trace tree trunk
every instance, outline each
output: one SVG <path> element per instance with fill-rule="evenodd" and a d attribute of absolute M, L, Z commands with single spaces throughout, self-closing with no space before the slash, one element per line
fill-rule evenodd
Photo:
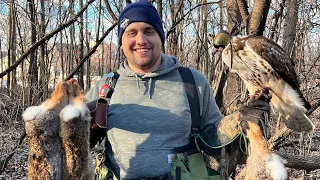
<path fill-rule="evenodd" d="M 201 35 L 200 33 L 201 40 L 201 45 L 202 43 L 200 50 L 201 48 L 201 60 L 200 60 L 202 63 L 202 71 L 207 78 L 208 74 L 209 62 L 208 50 L 208 46 L 207 29 L 207 10 L 206 5 L 202 5 L 201 10 Z M 202 4 L 206 3 L 206 0 L 202 0 Z"/>
<path fill-rule="evenodd" d="M 61 63 L 60 61 L 61 67 L 61 78 L 63 81 L 65 73 L 64 58 L 64 49 L 63 51 L 64 47 L 63 49 L 64 46 L 62 38 L 63 39 L 62 31 L 60 31 L 60 46 L 59 51 L 60 57 Z M 61 25 L 62 23 L 62 2 L 63 4 L 62 0 L 59 0 L 59 7 L 58 12 L 59 10 L 58 14 L 59 12 L 59 21 Z"/>
<path fill-rule="evenodd" d="M 175 47 L 178 47 L 178 36 L 177 28 L 175 28 L 172 32 L 170 36 L 169 36 L 167 41 L 169 50 L 169 54 L 173 56 L 177 56 L 177 48 Z M 174 24 L 176 23 L 176 19 L 179 12 L 178 10 L 174 0 L 170 0 L 169 3 L 170 12 L 170 16 L 172 24 Z M 182 0 L 180 0 L 176 2 L 178 5 L 178 3 L 180 4 Z"/>
<path fill-rule="evenodd" d="M 105 57 L 105 44 L 106 43 L 102 42 L 100 48 L 101 46 L 101 76 L 104 76 L 104 72 L 105 66 L 104 67 Z M 104 32 L 104 26 L 102 26 L 102 32 Z M 103 24 L 103 20 L 102 18 L 102 22 Z"/>
<path fill-rule="evenodd" d="M 236 24 L 241 22 L 241 18 L 239 9 L 236 2 L 233 0 L 227 0 L 226 2 L 228 17 L 228 31 L 230 32 L 231 30 Z M 226 101 L 224 97 L 223 90 L 225 86 L 229 72 L 229 70 L 221 70 L 219 81 L 217 81 L 218 85 L 214 86 L 216 87 L 215 91 L 216 91 L 215 97 L 219 107 L 222 108 L 225 101 Z M 231 89 L 237 87 L 237 84 L 233 84 L 230 82 L 228 82 L 228 87 L 226 88 Z M 233 96 L 227 96 L 230 100 L 234 98 Z M 236 33 L 240 31 L 238 28 L 235 32 Z"/>
<path fill-rule="evenodd" d="M 200 71 L 201 71 L 201 48 L 197 48 L 196 50 L 197 54 L 196 59 L 196 69 Z M 196 47 L 200 47 L 201 44 L 199 36 L 200 28 L 201 23 L 200 20 L 197 22 L 196 29 L 196 36 L 197 34 L 196 43 Z M 198 17 L 201 17 L 200 10 L 199 8 L 197 11 Z M 199 0 L 197 0 L 197 3 L 199 3 Z"/>
<path fill-rule="evenodd" d="M 90 73 L 91 69 L 90 67 L 91 65 L 91 61 L 90 57 L 87 61 L 86 72 L 86 91 L 88 91 L 91 87 L 91 77 Z M 86 28 L 85 26 L 86 32 L 86 52 L 87 54 L 90 50 L 90 33 L 88 27 L 88 11 L 86 11 Z"/>
<path fill-rule="evenodd" d="M 30 106 L 34 104 L 34 102 L 37 102 L 37 98 L 39 97 L 35 97 L 36 99 L 35 98 L 36 101 L 33 101 L 34 95 L 37 90 L 38 74 L 38 70 L 36 54 L 37 51 L 35 50 L 30 53 L 30 58 L 29 73 L 29 86 L 28 91 L 29 89 L 28 98 L 29 98 L 28 102 L 29 104 L 28 105 Z M 31 44 L 34 44 L 36 41 L 37 32 L 36 30 L 35 11 L 34 0 L 28 0 L 29 6 L 30 15 L 31 33 Z"/>
<path fill-rule="evenodd" d="M 298 7 L 297 0 L 288 0 L 288 4 L 286 14 L 284 29 L 283 42 L 283 47 L 285 51 L 291 55 L 293 51 L 294 43 L 296 36 L 296 27 L 298 19 Z"/>
<path fill-rule="evenodd" d="M 97 31 L 95 41 L 98 42 L 99 38 L 100 31 L 101 17 L 101 0 L 97 1 L 99 2 L 98 8 L 99 6 L 98 11 L 98 16 L 97 21 L 98 19 L 96 30 Z"/>
<path fill-rule="evenodd" d="M 219 2 L 219 6 L 220 14 L 219 13 L 220 18 L 219 27 L 219 31 L 222 31 L 223 29 L 224 16 L 222 12 L 224 11 L 224 6 L 223 8 L 224 1 L 220 1 L 222 2 Z"/>
<path fill-rule="evenodd" d="M 222 68 L 219 76 L 219 80 L 217 83 L 215 90 L 215 98 L 218 105 L 225 115 L 230 114 L 236 104 L 239 99 L 238 95 L 239 93 L 239 83 L 240 81 L 238 75 L 229 73 L 229 70 Z M 241 18 L 239 9 L 235 0 L 227 0 L 226 3 L 228 18 L 228 31 L 230 32 L 237 23 L 241 22 Z M 238 147 L 240 144 L 233 143 L 231 148 L 236 150 L 231 154 L 227 153 L 230 160 L 226 170 L 226 174 L 223 174 L 228 177 L 231 173 L 235 171 L 237 165 L 243 161 L 243 154 Z M 211 162 L 215 162 L 214 158 L 209 156 L 206 161 Z M 237 28 L 236 33 L 240 31 Z M 214 164 L 210 164 L 210 166 L 214 166 Z"/>
<path fill-rule="evenodd" d="M 99 39 L 100 29 L 102 19 L 101 16 L 102 7 L 101 4 L 101 0 L 97 1 L 99 2 L 98 9 L 98 20 L 96 30 L 97 30 L 96 37 L 96 43 L 97 43 Z M 103 68 L 101 64 L 103 64 L 100 62 L 104 60 L 101 59 L 101 54 L 98 54 L 98 74 L 101 78 L 102 76 L 102 68 Z M 100 45 L 100 48 L 103 48 L 103 42 L 101 47 Z"/>
<path fill-rule="evenodd" d="M 162 18 L 163 15 L 162 14 L 163 9 L 162 11 L 162 0 L 157 0 L 157 10 L 159 13 L 161 20 Z"/>
<path fill-rule="evenodd" d="M 9 11 L 8 14 L 9 28 L 8 33 L 9 31 L 8 37 L 9 41 L 8 60 L 8 66 L 15 63 L 16 59 L 16 17 L 14 0 L 10 0 L 9 2 L 8 0 L 8 7 Z M 11 74 L 11 76 L 9 72 L 7 79 L 8 94 L 11 96 L 13 95 L 12 93 L 16 88 L 17 81 L 16 80 L 16 70 L 13 70 Z M 0 50 L 1 52 L 1 48 Z"/>
<path fill-rule="evenodd" d="M 278 36 L 280 33 L 279 29 L 280 25 L 279 20 L 283 17 L 283 13 L 285 5 L 286 0 L 282 0 L 281 5 L 280 3 L 280 8 L 279 10 L 275 12 L 273 19 L 273 22 L 271 26 L 271 30 L 270 39 L 275 41 L 276 43 L 278 39 L 277 39 L 275 35 L 277 34 Z"/>
<path fill-rule="evenodd" d="M 319 169 L 320 167 L 320 160 L 319 156 L 302 156 L 292 155 L 278 151 L 276 153 L 286 160 L 285 162 L 285 166 L 291 168 L 302 170 L 310 171 Z"/>
<path fill-rule="evenodd" d="M 242 19 L 239 8 L 237 4 L 234 0 L 227 0 L 226 3 L 227 10 L 228 16 L 228 29 L 231 34 L 230 30 L 236 25 L 236 24 L 241 23 Z M 235 31 L 233 35 L 236 35 L 240 32 L 240 28 L 238 27 Z"/>
<path fill-rule="evenodd" d="M 45 60 L 46 56 L 45 54 L 46 42 L 45 42 L 41 44 L 40 48 L 40 52 L 39 69 L 40 73 L 39 80 L 39 97 L 43 100 L 47 98 L 47 88 L 48 83 L 50 83 L 50 76 L 48 81 L 46 74 L 46 67 Z M 41 12 L 40 25 L 40 31 L 39 35 L 41 39 L 42 38 L 45 36 L 45 31 L 46 27 L 45 22 L 45 1 L 40 1 Z"/>
<path fill-rule="evenodd" d="M 237 4 L 238 4 L 239 11 L 241 15 L 246 29 L 246 33 L 248 33 L 249 27 L 249 23 L 250 17 L 249 19 L 250 15 L 249 17 L 248 5 L 246 0 L 237 0 Z M 235 8 L 234 6 L 233 8 Z"/>
<path fill-rule="evenodd" d="M 268 13 L 271 1 L 272 0 L 255 0 L 254 3 L 253 9 L 251 15 L 249 26 L 249 34 L 262 35 L 263 35 L 264 30 L 266 22 L 267 14 Z"/>
<path fill-rule="evenodd" d="M 73 71 L 74 60 L 78 61 L 77 60 L 76 55 L 76 47 L 75 30 L 75 26 L 73 23 L 70 27 L 69 31 L 70 35 L 69 54 L 68 60 L 69 58 L 69 70 L 68 74 Z M 69 9 L 70 19 L 74 17 L 74 8 L 75 0 L 69 0 Z"/>
<path fill-rule="evenodd" d="M 83 41 L 84 43 L 84 38 L 83 33 L 84 35 L 83 24 L 83 14 L 80 15 L 80 19 L 79 26 L 80 26 L 79 33 L 79 37 L 80 45 L 79 49 L 80 53 L 79 56 L 79 60 L 81 60 L 83 58 L 84 54 L 84 46 Z M 83 81 L 84 75 L 84 70 L 83 66 L 79 69 L 78 80 L 79 84 L 82 89 L 84 89 L 84 79 Z M 83 0 L 79 0 L 80 9 L 84 8 L 83 7 Z"/>
<path fill-rule="evenodd" d="M 185 58 L 184 53 L 185 55 L 184 48 L 184 36 L 183 29 L 184 23 L 182 22 L 183 23 L 179 23 L 178 30 L 179 37 L 178 46 L 178 54 L 177 56 L 180 61 L 181 64 L 185 63 L 183 62 Z M 179 14 L 178 18 L 183 18 L 184 14 L 184 8 L 182 8 L 180 13 Z M 184 6 L 184 1 L 182 1 L 182 6 Z"/>

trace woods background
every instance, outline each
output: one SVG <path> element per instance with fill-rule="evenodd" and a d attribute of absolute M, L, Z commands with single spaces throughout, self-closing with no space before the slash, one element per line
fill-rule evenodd
<path fill-rule="evenodd" d="M 38 105 L 49 96 L 56 83 L 71 77 L 75 77 L 86 92 L 102 76 L 109 72 L 117 69 L 119 62 L 123 59 L 123 55 L 117 46 L 117 31 L 116 24 L 119 13 L 131 1 L 101 0 L 0 0 L 0 158 L 0 179 L 26 179 L 28 147 L 24 139 L 24 123 L 21 117 L 23 110 L 32 105 Z M 236 0 L 217 1 L 197 0 L 154 0 L 153 4 L 158 10 L 162 18 L 166 34 L 166 42 L 163 49 L 167 54 L 178 57 L 183 66 L 196 68 L 206 75 L 212 85 L 217 102 L 223 113 L 228 114 L 234 111 L 234 107 L 247 96 L 245 88 L 239 77 L 229 72 L 222 62 L 220 56 L 213 47 L 212 39 L 221 30 L 226 30 L 230 32 L 235 25 L 240 25 L 234 31 L 234 35 L 241 35 L 254 34 L 263 35 L 273 40 L 282 46 L 296 63 L 296 69 L 300 76 L 301 89 L 307 100 L 311 103 L 312 108 L 307 114 L 317 127 L 313 133 L 295 133 L 283 127 L 283 123 L 277 123 L 277 114 L 273 113 L 272 120 L 268 123 L 269 135 L 269 147 L 287 160 L 286 164 L 290 179 L 320 179 L 320 72 L 320 2 L 316 0 Z M 231 164 L 228 172 L 233 172 L 236 166 Z"/>

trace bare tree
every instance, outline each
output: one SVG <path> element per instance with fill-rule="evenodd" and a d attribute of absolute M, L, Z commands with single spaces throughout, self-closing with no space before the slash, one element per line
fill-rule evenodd
<path fill-rule="evenodd" d="M 263 35 L 264 29 L 265 29 L 265 25 L 271 1 L 272 0 L 255 0 L 254 3 L 253 9 L 251 15 L 249 27 L 249 34 Z"/>
<path fill-rule="evenodd" d="M 16 21 L 15 5 L 14 0 L 9 0 L 8 3 L 8 10 L 9 8 L 8 17 L 9 24 L 8 37 L 9 41 L 8 58 L 8 62 L 9 66 L 14 63 L 15 63 L 16 59 Z M 16 90 L 15 89 L 16 83 L 16 70 L 13 70 L 11 76 L 9 72 L 7 77 L 7 80 L 8 94 L 12 95 L 12 91 Z"/>
<path fill-rule="evenodd" d="M 159 13 L 161 20 L 163 16 L 162 14 L 163 10 L 162 5 L 162 0 L 158 0 L 156 1 L 157 3 L 157 10 Z"/>
<path fill-rule="evenodd" d="M 287 7 L 285 23 L 284 27 L 284 31 L 283 40 L 284 40 L 283 45 L 284 50 L 291 55 L 293 51 L 294 43 L 296 35 L 296 28 L 298 17 L 298 12 L 297 8 L 298 8 L 297 0 L 288 0 Z"/>
<path fill-rule="evenodd" d="M 280 23 L 283 16 L 284 9 L 286 0 L 282 0 L 279 6 L 281 7 L 277 10 L 276 11 L 272 18 L 273 20 L 272 24 L 270 29 L 271 29 L 270 39 L 275 40 L 273 41 L 277 42 L 280 34 L 280 30 L 279 30 L 281 26 Z"/>
<path fill-rule="evenodd" d="M 29 81 L 28 87 L 29 85 L 28 91 L 29 89 L 28 98 L 28 104 L 31 105 L 35 102 L 33 100 L 34 94 L 37 88 L 38 76 L 38 68 L 37 64 L 36 51 L 34 51 L 30 53 L 30 62 L 28 74 L 29 74 Z M 29 7 L 30 15 L 31 33 L 31 42 L 33 45 L 36 41 L 37 32 L 36 30 L 35 11 L 35 7 L 34 0 L 27 0 Z"/>
<path fill-rule="evenodd" d="M 61 30 L 59 34 L 60 38 L 60 46 L 59 51 L 61 52 L 59 52 L 61 63 L 61 76 L 63 80 L 64 78 L 65 71 L 64 64 L 64 55 L 63 40 L 63 34 L 61 33 L 63 33 Z M 59 17 L 59 23 L 62 24 L 62 0 L 59 0 L 59 6 L 58 10 L 59 12 L 58 11 Z"/>
<path fill-rule="evenodd" d="M 91 87 L 91 72 L 90 74 L 91 68 L 90 69 L 91 65 L 91 59 L 89 58 L 87 62 L 86 71 L 86 90 L 89 90 Z M 89 52 L 90 48 L 90 33 L 88 27 L 88 11 L 86 11 L 86 23 L 85 27 L 86 31 L 86 52 Z"/>
<path fill-rule="evenodd" d="M 200 62 L 202 62 L 202 68 L 203 72 L 207 77 L 208 75 L 209 62 L 208 45 L 208 38 L 207 33 L 208 35 L 207 26 L 207 10 L 206 5 L 202 5 L 201 10 L 201 21 L 200 19 L 201 25 L 201 35 L 200 33 L 201 41 L 201 58 Z M 201 0 L 203 1 L 200 3 L 204 4 L 208 1 L 204 0 Z"/>
<path fill-rule="evenodd" d="M 79 34 L 79 43 L 80 41 L 79 50 L 79 59 L 82 59 L 84 55 L 84 30 L 83 25 L 84 27 L 83 22 L 83 14 L 81 14 L 80 16 L 79 27 L 80 25 Z M 83 66 L 79 69 L 78 80 L 79 84 L 82 89 L 84 88 L 84 70 Z M 83 0 L 79 0 L 80 9 L 84 8 L 83 7 Z"/>
<path fill-rule="evenodd" d="M 73 70 L 74 66 L 74 64 L 75 60 L 77 64 L 76 53 L 77 49 L 76 47 L 75 30 L 75 24 L 71 24 L 70 28 L 69 29 L 70 36 L 69 40 L 70 40 L 69 48 L 68 57 L 69 61 L 68 70 L 68 75 Z M 69 2 L 69 6 L 68 8 L 70 16 L 70 20 L 73 16 L 74 18 L 74 12 L 75 0 L 68 0 Z"/>
<path fill-rule="evenodd" d="M 44 99 L 46 98 L 48 89 L 47 82 L 46 69 L 46 62 L 45 64 L 46 54 L 45 50 L 46 48 L 46 43 L 45 41 L 42 45 L 41 43 L 40 49 L 39 68 L 39 74 L 40 72 L 39 81 L 39 89 L 40 89 L 39 93 L 39 97 Z M 40 30 L 39 34 L 40 38 L 43 38 L 45 34 L 46 25 L 45 18 L 45 13 L 46 15 L 45 8 L 45 1 L 40 1 L 41 12 L 40 19 Z M 45 97 L 42 96 L 44 95 Z"/>

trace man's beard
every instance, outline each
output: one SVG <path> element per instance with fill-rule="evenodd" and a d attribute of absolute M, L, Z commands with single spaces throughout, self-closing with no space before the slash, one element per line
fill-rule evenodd
<path fill-rule="evenodd" d="M 139 68 L 140 69 L 147 69 L 152 67 L 157 61 L 157 56 L 156 58 L 154 54 L 153 53 L 149 60 L 143 63 L 144 64 L 138 63 L 140 61 L 135 58 L 134 59 L 133 61 L 134 65 L 135 66 Z"/>

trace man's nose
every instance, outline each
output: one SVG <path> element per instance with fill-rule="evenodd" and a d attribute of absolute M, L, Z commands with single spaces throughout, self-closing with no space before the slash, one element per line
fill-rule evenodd
<path fill-rule="evenodd" d="M 143 33 L 142 32 L 138 33 L 138 35 L 136 37 L 136 43 L 140 45 L 142 45 L 146 44 L 147 40 L 147 36 Z"/>

